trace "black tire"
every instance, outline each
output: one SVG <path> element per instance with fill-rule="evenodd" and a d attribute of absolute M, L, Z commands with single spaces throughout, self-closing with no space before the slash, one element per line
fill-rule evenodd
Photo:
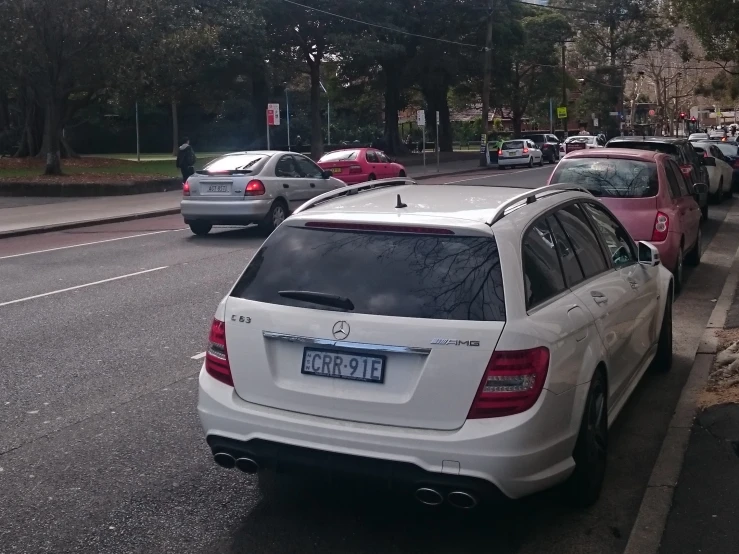
<path fill-rule="evenodd" d="M 263 233 L 270 234 L 288 217 L 287 205 L 281 200 L 277 200 L 272 205 L 267 215 L 259 225 L 260 229 Z"/>
<path fill-rule="evenodd" d="M 673 308 L 672 287 L 670 287 L 666 301 L 664 314 L 659 336 L 658 349 L 652 364 L 652 369 L 661 372 L 666 372 L 671 369 L 673 354 L 673 332 L 672 309 Z"/>
<path fill-rule="evenodd" d="M 700 263 L 702 255 L 702 232 L 699 227 L 696 243 L 689 253 L 685 258 L 685 263 L 691 266 L 698 266 Z"/>
<path fill-rule="evenodd" d="M 556 159 L 553 154 L 549 161 L 549 164 L 554 164 L 556 163 Z"/>
<path fill-rule="evenodd" d="M 723 181 L 723 177 L 722 177 L 719 184 L 719 187 L 717 191 L 711 198 L 712 201 L 717 204 L 721 204 L 723 201 L 725 197 Z"/>
<path fill-rule="evenodd" d="M 678 258 L 676 261 L 674 270 L 672 271 L 673 275 L 673 280 L 675 293 L 680 293 L 682 289 L 683 285 L 684 271 L 683 264 L 684 260 L 683 247 L 682 244 L 678 253 Z"/>
<path fill-rule="evenodd" d="M 706 206 L 702 207 L 701 210 L 701 222 L 704 222 L 708 220 L 708 206 L 706 203 Z"/>
<path fill-rule="evenodd" d="M 403 170 L 402 169 L 399 173 L 399 177 L 404 178 L 402 177 L 406 177 L 406 172 Z"/>
<path fill-rule="evenodd" d="M 368 182 L 376 180 L 376 176 L 374 174 L 370 174 L 368 177 Z"/>
<path fill-rule="evenodd" d="M 540 159 L 539 163 L 538 164 L 539 167 L 543 167 L 544 163 L 543 155 Z"/>
<path fill-rule="evenodd" d="M 605 476 L 607 459 L 608 427 L 607 392 L 607 383 L 605 373 L 602 369 L 597 369 L 594 374 L 589 389 L 579 433 L 573 454 L 576 468 L 565 484 L 566 497 L 570 504 L 578 508 L 587 508 L 598 500 Z"/>
<path fill-rule="evenodd" d="M 724 193 L 724 198 L 727 199 L 732 199 L 733 195 L 733 191 L 734 187 L 732 183 L 728 188 L 728 190 L 725 190 Z"/>
<path fill-rule="evenodd" d="M 204 236 L 208 234 L 211 230 L 213 226 L 209 222 L 201 221 L 196 221 L 189 224 L 189 226 L 192 232 L 193 233 L 198 236 Z"/>
<path fill-rule="evenodd" d="M 533 157 L 530 157 L 529 159 L 528 166 L 529 168 L 533 168 L 534 164 L 533 159 Z"/>

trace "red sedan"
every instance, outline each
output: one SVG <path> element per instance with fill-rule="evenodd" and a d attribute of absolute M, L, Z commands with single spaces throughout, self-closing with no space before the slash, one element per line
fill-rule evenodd
<path fill-rule="evenodd" d="M 358 148 L 333 151 L 324 155 L 317 163 L 321 168 L 332 172 L 336 178 L 341 180 L 350 185 L 380 179 L 399 177 L 405 177 L 407 173 L 403 165 L 393 162 L 381 151 L 370 148 Z"/>

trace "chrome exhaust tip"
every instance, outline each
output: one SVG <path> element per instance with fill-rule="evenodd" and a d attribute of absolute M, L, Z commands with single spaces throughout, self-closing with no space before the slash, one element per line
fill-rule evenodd
<path fill-rule="evenodd" d="M 456 508 L 461 509 L 467 510 L 472 509 L 476 507 L 478 503 L 475 497 L 466 492 L 462 491 L 454 491 L 448 494 L 447 499 L 450 504 Z"/>
<path fill-rule="evenodd" d="M 421 503 L 428 506 L 438 506 L 442 504 L 444 499 L 442 495 L 437 491 L 430 488 L 423 487 L 416 490 L 414 495 L 417 500 Z"/>
<path fill-rule="evenodd" d="M 240 458 L 235 461 L 236 467 L 243 472 L 249 474 L 256 474 L 259 470 L 259 466 L 257 462 L 252 459 L 248 458 Z"/>
<path fill-rule="evenodd" d="M 214 455 L 214 461 L 220 466 L 224 468 L 229 469 L 234 468 L 236 464 L 235 458 L 231 455 L 227 453 L 223 452 L 219 452 Z"/>

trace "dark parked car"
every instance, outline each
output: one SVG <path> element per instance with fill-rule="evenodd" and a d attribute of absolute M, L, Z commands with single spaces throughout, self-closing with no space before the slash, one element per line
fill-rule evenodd
<path fill-rule="evenodd" d="M 691 184 L 702 183 L 708 185 L 709 181 L 708 171 L 703 159 L 695 150 L 690 142 L 685 138 L 652 137 L 625 136 L 612 138 L 607 144 L 606 148 L 624 148 L 653 151 L 667 154 L 673 157 L 680 167 L 681 171 Z M 708 193 L 700 194 L 699 201 L 703 220 L 708 219 Z"/>
<path fill-rule="evenodd" d="M 556 136 L 552 134 L 536 134 L 532 135 L 529 135 L 524 138 L 533 141 L 542 152 L 543 156 L 543 160 L 547 161 L 552 164 L 559 160 L 560 154 L 560 142 Z"/>

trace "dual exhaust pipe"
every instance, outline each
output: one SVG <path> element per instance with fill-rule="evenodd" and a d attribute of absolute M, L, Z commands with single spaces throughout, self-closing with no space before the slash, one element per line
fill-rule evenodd
<path fill-rule="evenodd" d="M 449 504 L 458 509 L 467 510 L 475 508 L 478 503 L 477 499 L 472 495 L 464 491 L 452 491 L 447 494 L 446 500 Z M 438 506 L 442 504 L 445 499 L 442 493 L 435 489 L 427 487 L 423 487 L 416 490 L 414 495 L 417 500 L 423 504 L 429 506 Z"/>
<path fill-rule="evenodd" d="M 218 452 L 214 454 L 214 461 L 220 466 L 227 469 L 237 468 L 243 472 L 249 474 L 256 474 L 260 469 L 259 464 L 253 459 L 246 457 L 235 458 L 233 455 L 225 452 Z M 449 492 L 446 496 L 446 501 L 452 506 L 458 509 L 467 510 L 475 508 L 478 503 L 477 499 L 472 495 L 464 491 L 457 490 Z M 426 487 L 421 487 L 416 490 L 414 496 L 421 503 L 428 506 L 438 506 L 444 503 L 445 499 L 443 494 L 434 488 Z"/>
<path fill-rule="evenodd" d="M 236 458 L 230 454 L 223 452 L 214 453 L 214 461 L 220 466 L 227 469 L 237 468 L 243 472 L 249 474 L 256 474 L 260 468 L 258 464 L 255 460 L 246 457 Z"/>

